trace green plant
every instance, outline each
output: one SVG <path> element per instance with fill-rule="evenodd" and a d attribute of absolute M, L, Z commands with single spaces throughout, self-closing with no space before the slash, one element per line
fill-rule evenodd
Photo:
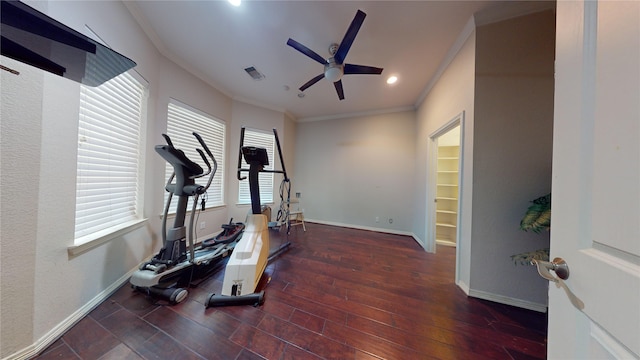
<path fill-rule="evenodd" d="M 547 194 L 532 201 L 532 205 L 528 209 L 520 223 L 520 229 L 524 231 L 532 231 L 536 233 L 550 230 L 551 212 L 551 194 Z M 518 263 L 525 265 L 529 265 L 533 259 L 548 261 L 549 259 L 549 248 L 538 249 L 538 250 L 511 255 L 511 258 L 517 266 Z"/>

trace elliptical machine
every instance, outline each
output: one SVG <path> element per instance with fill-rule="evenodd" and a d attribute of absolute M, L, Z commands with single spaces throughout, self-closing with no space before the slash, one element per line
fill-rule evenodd
<path fill-rule="evenodd" d="M 264 291 L 254 292 L 269 261 L 276 257 L 292 244 L 288 241 L 277 249 L 270 253 L 269 220 L 262 212 L 258 177 L 260 172 L 280 173 L 284 175 L 283 183 L 289 183 L 283 159 L 279 140 L 276 129 L 273 129 L 279 157 L 282 170 L 265 170 L 264 166 L 269 165 L 269 161 L 266 149 L 250 146 L 244 146 L 245 127 L 241 131 L 240 147 L 237 176 L 239 181 L 244 179 L 242 172 L 249 172 L 249 185 L 251 200 L 251 211 L 245 222 L 245 230 L 234 251 L 227 262 L 221 295 L 210 294 L 205 303 L 205 307 L 236 305 L 261 305 L 264 301 Z M 249 169 L 242 168 L 242 156 L 249 165 Z"/>
<path fill-rule="evenodd" d="M 204 194 L 211 184 L 217 170 L 217 161 L 199 134 L 192 133 L 209 157 L 207 158 L 201 149 L 196 149 L 209 170 L 205 172 L 201 166 L 186 157 L 182 150 L 176 149 L 168 135 L 162 134 L 168 145 L 157 145 L 154 150 L 167 161 L 173 167 L 174 171 L 167 183 L 165 188 L 169 193 L 169 198 L 164 208 L 162 223 L 162 230 L 163 248 L 150 260 L 142 263 L 139 268 L 130 278 L 130 282 L 135 290 L 167 301 L 172 304 L 180 303 L 187 297 L 188 291 L 183 287 L 189 287 L 194 279 L 201 278 L 211 273 L 216 267 L 217 262 L 221 260 L 232 252 L 237 242 L 237 237 L 230 241 L 216 243 L 195 247 L 194 221 L 199 196 Z M 167 222 L 170 206 L 174 196 L 179 197 L 173 227 L 167 230 Z M 188 200 L 193 196 L 193 203 L 188 230 L 189 234 L 187 243 L 187 229 L 185 222 Z M 210 175 L 205 186 L 196 184 L 195 180 L 203 177 Z M 212 168 L 209 158 L 213 164 Z"/>

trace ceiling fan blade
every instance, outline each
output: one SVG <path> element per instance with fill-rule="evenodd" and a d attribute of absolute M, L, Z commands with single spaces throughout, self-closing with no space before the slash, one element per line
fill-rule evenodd
<path fill-rule="evenodd" d="M 344 100 L 344 93 L 342 84 L 341 80 L 336 81 L 338 82 L 334 82 L 334 85 L 337 93 L 340 100 Z"/>
<path fill-rule="evenodd" d="M 302 44 L 290 38 L 289 38 L 287 42 L 287 44 L 302 53 L 311 58 L 324 65 L 327 63 L 326 59 L 325 59 L 321 56 L 312 50 L 308 48 Z"/>
<path fill-rule="evenodd" d="M 366 14 L 360 10 L 358 10 L 343 39 L 339 46 L 338 50 L 334 56 L 336 63 L 341 64 L 343 63 L 350 48 L 366 16 Z"/>
<path fill-rule="evenodd" d="M 300 91 L 304 91 L 305 90 L 325 77 L 324 73 L 321 74 L 313 78 L 299 88 Z"/>
<path fill-rule="evenodd" d="M 382 73 L 383 69 L 384 68 L 380 68 L 369 66 L 349 64 L 345 64 L 344 67 L 344 74 L 376 74 L 378 75 Z"/>

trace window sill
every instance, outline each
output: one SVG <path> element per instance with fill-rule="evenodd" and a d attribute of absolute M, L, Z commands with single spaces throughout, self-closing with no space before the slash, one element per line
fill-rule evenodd
<path fill-rule="evenodd" d="M 219 205 L 214 205 L 206 207 L 205 210 L 201 210 L 199 206 L 196 210 L 196 213 L 200 212 L 201 213 L 205 213 L 211 211 L 215 211 L 226 207 L 226 204 L 221 204 Z M 176 212 L 169 212 L 168 215 L 168 219 L 172 219 L 176 217 Z M 190 209 L 186 211 L 186 215 L 191 215 L 192 211 Z M 161 220 L 163 216 L 161 212 L 158 216 Z"/>
<path fill-rule="evenodd" d="M 247 206 L 245 207 L 249 207 L 253 204 L 249 203 L 236 203 L 236 206 L 242 207 Z M 275 202 L 274 201 L 270 201 L 272 202 L 261 203 L 261 207 L 263 205 L 268 205 L 270 206 L 275 204 Z"/>
<path fill-rule="evenodd" d="M 67 248 L 69 259 L 71 259 L 91 250 L 125 234 L 142 227 L 147 223 L 147 219 L 142 219 L 129 222 L 120 228 L 107 234 L 90 239 L 80 244 L 75 244 Z"/>

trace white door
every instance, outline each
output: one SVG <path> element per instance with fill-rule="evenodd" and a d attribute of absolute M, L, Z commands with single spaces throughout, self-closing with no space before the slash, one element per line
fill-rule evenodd
<path fill-rule="evenodd" d="M 570 276 L 564 283 L 585 305 L 581 311 L 571 304 L 564 290 L 552 283 L 549 292 L 549 326 L 548 359 L 605 359 L 609 358 L 640 359 L 640 1 L 558 1 L 557 6 L 557 28 L 552 201 L 551 258 L 562 257 L 569 266 Z"/>

